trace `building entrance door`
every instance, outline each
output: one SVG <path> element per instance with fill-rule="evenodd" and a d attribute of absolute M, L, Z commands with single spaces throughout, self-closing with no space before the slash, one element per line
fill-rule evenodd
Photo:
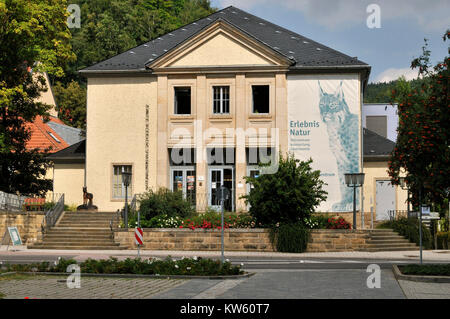
<path fill-rule="evenodd" d="M 395 210 L 395 187 L 391 184 L 389 180 L 377 180 L 376 183 L 376 220 L 389 220 L 389 210 Z"/>
<path fill-rule="evenodd" d="M 229 189 L 231 195 L 229 199 L 225 201 L 224 205 L 226 211 L 234 211 L 235 208 L 234 203 L 234 196 L 235 198 L 234 189 L 234 167 L 221 167 L 219 168 L 210 168 L 209 171 L 209 206 L 217 210 L 221 210 L 220 202 L 217 196 L 218 191 L 221 186 L 224 186 Z"/>
<path fill-rule="evenodd" d="M 195 169 L 192 167 L 184 167 L 180 168 L 171 168 L 171 181 L 172 191 L 181 191 L 184 197 L 190 200 L 194 206 L 196 202 L 195 175 Z"/>

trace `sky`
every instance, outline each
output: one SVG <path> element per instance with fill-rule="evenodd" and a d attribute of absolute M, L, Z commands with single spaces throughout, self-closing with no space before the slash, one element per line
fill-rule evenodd
<path fill-rule="evenodd" d="M 417 77 L 417 71 L 410 69 L 411 61 L 422 53 L 425 38 L 428 39 L 428 47 L 431 51 L 431 59 L 433 64 L 442 60 L 448 53 L 448 48 L 450 41 L 444 42 L 443 37 L 446 30 L 450 28 L 450 0 L 327 0 L 212 0 L 211 4 L 215 7 L 221 9 L 231 5 L 323 44 L 350 56 L 354 56 L 372 66 L 369 82 L 384 82 L 394 80 L 403 75 L 409 80 Z M 378 5 L 374 11 L 370 4 Z M 379 11 L 379 19 L 374 20 Z M 368 27 L 368 19 L 370 26 L 376 26 L 372 28 Z"/>

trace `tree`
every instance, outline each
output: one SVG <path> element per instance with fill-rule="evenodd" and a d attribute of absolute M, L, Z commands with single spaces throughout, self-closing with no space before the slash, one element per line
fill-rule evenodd
<path fill-rule="evenodd" d="M 0 147 L 0 190 L 8 192 L 34 193 L 41 194 L 51 188 L 51 181 L 43 179 L 48 164 L 45 159 L 45 152 L 41 153 L 37 150 L 27 150 L 26 144 L 30 136 L 26 123 L 34 120 L 37 115 L 46 117 L 50 106 L 35 101 L 40 94 L 48 89 L 44 78 L 40 72 L 44 71 L 57 76 L 62 76 L 65 63 L 74 59 L 74 55 L 71 50 L 70 41 L 71 36 L 66 24 L 67 14 L 65 1 L 57 0 L 5 0 L 0 2 Z"/>
<path fill-rule="evenodd" d="M 86 128 L 86 89 L 82 87 L 76 81 L 72 81 L 65 87 L 61 82 L 57 82 L 55 86 L 53 86 L 53 91 L 55 98 L 57 106 L 58 116 L 63 122 L 70 126 L 79 128 L 84 129 Z"/>
<path fill-rule="evenodd" d="M 419 73 L 425 77 L 420 89 L 413 88 L 404 79 L 398 82 L 396 89 L 392 91 L 392 99 L 398 103 L 399 121 L 397 143 L 390 156 L 389 167 L 389 174 L 394 184 L 399 185 L 401 172 L 406 172 L 406 181 L 412 194 L 412 202 L 414 206 L 419 206 L 419 197 L 421 193 L 421 202 L 433 203 L 438 205 L 442 204 L 446 196 L 446 191 L 450 186 L 450 162 L 449 127 L 450 123 L 449 100 L 449 80 L 450 74 L 448 68 L 450 61 L 449 56 L 432 68 L 430 64 L 430 52 L 427 47 L 426 39 L 422 55 L 411 63 L 411 68 L 419 68 Z M 444 41 L 450 38 L 450 31 L 447 31 L 444 37 Z"/>
<path fill-rule="evenodd" d="M 255 218 L 257 223 L 263 226 L 272 226 L 278 223 L 283 224 L 288 224 L 303 223 L 304 218 L 309 218 L 316 208 L 322 201 L 326 200 L 327 192 L 322 189 L 325 183 L 320 178 L 320 170 L 313 171 L 311 167 L 312 159 L 305 161 L 296 160 L 293 155 L 288 155 L 285 160 L 280 154 L 279 161 L 279 167 L 276 173 L 272 174 L 263 174 L 257 177 L 245 177 L 246 182 L 253 186 L 249 194 L 243 197 L 250 206 L 249 213 Z"/>

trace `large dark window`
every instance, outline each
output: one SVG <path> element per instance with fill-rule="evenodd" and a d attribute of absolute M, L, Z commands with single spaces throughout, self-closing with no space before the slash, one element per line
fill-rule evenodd
<path fill-rule="evenodd" d="M 269 113 L 269 85 L 254 85 L 252 86 L 253 108 L 253 113 Z"/>
<path fill-rule="evenodd" d="M 181 115 L 187 115 L 191 114 L 191 88 L 189 87 L 175 87 L 174 89 L 175 95 L 174 99 L 175 103 L 174 114 Z"/>

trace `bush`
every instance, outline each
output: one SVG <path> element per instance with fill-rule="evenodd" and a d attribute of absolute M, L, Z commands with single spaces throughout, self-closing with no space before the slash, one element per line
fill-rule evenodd
<path fill-rule="evenodd" d="M 183 221 L 179 228 L 189 228 L 193 230 L 197 228 L 208 229 L 221 229 L 221 213 L 213 211 L 207 211 L 206 213 L 202 214 L 195 215 L 188 218 Z M 224 213 L 224 228 L 253 228 L 255 225 L 254 219 L 248 214 Z"/>
<path fill-rule="evenodd" d="M 133 259 L 128 258 L 120 262 L 117 258 L 112 258 L 105 260 L 99 260 L 89 259 L 79 264 L 81 273 L 108 274 L 138 274 L 153 275 L 157 274 L 162 275 L 198 275 L 202 276 L 221 275 L 238 275 L 243 273 L 239 266 L 233 266 L 229 261 L 222 264 L 217 260 L 198 258 L 186 258 L 179 260 L 173 260 L 169 257 L 163 260 L 152 259 L 144 260 L 139 258 Z M 76 261 L 72 259 L 60 259 L 57 265 L 51 265 L 47 262 L 42 263 L 6 265 L 5 268 L 8 271 L 29 272 L 33 271 L 46 272 L 66 272 L 67 267 L 71 264 L 76 264 Z"/>
<path fill-rule="evenodd" d="M 352 227 L 350 223 L 346 221 L 343 217 L 339 216 L 335 216 L 335 217 L 328 218 L 326 226 L 326 229 L 351 229 Z"/>
<path fill-rule="evenodd" d="M 310 232 L 301 222 L 296 224 L 282 224 L 278 227 L 271 228 L 270 235 L 270 239 L 272 243 L 273 247 L 275 247 L 278 252 L 283 252 L 300 253 L 306 251 L 307 246 L 309 239 Z"/>
<path fill-rule="evenodd" d="M 161 188 L 156 191 L 151 190 L 139 196 L 141 220 L 149 220 L 159 215 L 166 215 L 169 217 L 176 217 L 176 216 L 184 218 L 194 213 L 194 210 L 190 201 L 186 200 L 183 196 L 182 192 L 177 191 L 173 192 L 165 188 Z"/>
<path fill-rule="evenodd" d="M 411 264 L 409 265 L 402 265 L 398 266 L 400 271 L 405 275 L 418 275 L 439 276 L 450 276 L 450 264 L 429 264 L 425 265 Z"/>
<path fill-rule="evenodd" d="M 393 221 L 387 221 L 377 226 L 377 228 L 388 229 L 392 229 L 408 239 L 412 242 L 418 245 L 420 244 L 419 227 L 419 220 L 415 218 L 407 218 L 403 217 Z M 426 226 L 422 225 L 422 241 L 424 249 L 432 249 L 432 237 L 430 231 Z"/>
<path fill-rule="evenodd" d="M 437 243 L 438 245 L 437 249 L 449 249 L 450 247 L 450 232 L 437 232 Z"/>
<path fill-rule="evenodd" d="M 278 222 L 283 224 L 294 223 L 303 223 L 305 218 L 309 219 L 314 210 L 322 201 L 326 199 L 327 192 L 322 189 L 324 183 L 320 178 L 320 171 L 313 171 L 311 167 L 312 159 L 306 162 L 295 159 L 293 155 L 289 155 L 285 160 L 280 154 L 279 161 L 279 166 L 277 172 L 273 174 L 262 174 L 256 178 L 252 177 L 245 177 L 246 182 L 252 184 L 253 187 L 248 195 L 244 196 L 247 204 L 250 204 L 249 214 L 254 217 L 256 222 L 264 226 L 272 226 Z M 265 167 L 261 166 L 262 172 Z"/>

